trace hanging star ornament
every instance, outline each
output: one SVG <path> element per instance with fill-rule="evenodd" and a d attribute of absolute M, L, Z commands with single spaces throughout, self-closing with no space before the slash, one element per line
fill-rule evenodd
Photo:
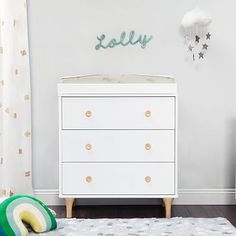
<path fill-rule="evenodd" d="M 195 42 L 199 43 L 200 39 L 200 38 L 197 34 L 195 37 Z"/>
<path fill-rule="evenodd" d="M 184 37 L 185 41 L 184 40 L 185 49 L 191 60 L 195 62 L 199 61 L 203 62 L 206 57 L 207 52 L 208 53 L 210 45 L 211 35 L 210 25 L 213 19 L 212 18 L 207 12 L 200 8 L 197 7 L 185 13 L 182 19 L 181 24 L 181 32 Z"/>
<path fill-rule="evenodd" d="M 192 52 L 194 48 L 191 44 L 188 46 L 188 50 Z"/>
<path fill-rule="evenodd" d="M 202 49 L 208 50 L 208 44 L 205 43 L 201 46 L 203 46 Z"/>
<path fill-rule="evenodd" d="M 206 39 L 209 40 L 211 39 L 211 34 L 208 32 L 206 35 Z"/>
<path fill-rule="evenodd" d="M 199 55 L 199 59 L 203 59 L 204 57 L 204 53 L 200 52 Z"/>

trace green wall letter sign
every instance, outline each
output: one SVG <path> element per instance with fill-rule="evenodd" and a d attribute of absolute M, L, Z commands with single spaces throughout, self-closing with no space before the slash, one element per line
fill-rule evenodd
<path fill-rule="evenodd" d="M 128 36 L 127 36 L 126 32 L 122 32 L 120 35 L 120 37 L 118 40 L 114 38 L 113 38 L 107 43 L 104 42 L 106 38 L 106 36 L 107 35 L 103 34 L 97 37 L 98 43 L 95 47 L 96 50 L 102 49 L 113 48 L 116 46 L 120 45 L 123 46 L 140 44 L 141 48 L 145 49 L 147 44 L 150 42 L 153 37 L 154 36 L 141 35 L 141 33 L 138 37 L 136 36 L 135 35 L 135 31 L 131 31 Z"/>

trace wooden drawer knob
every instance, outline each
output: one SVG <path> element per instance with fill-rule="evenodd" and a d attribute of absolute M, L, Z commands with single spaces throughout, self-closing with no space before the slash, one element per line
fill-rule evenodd
<path fill-rule="evenodd" d="M 92 149 L 92 145 L 90 144 L 86 144 L 85 147 L 87 150 L 91 150 Z"/>
<path fill-rule="evenodd" d="M 87 183 L 91 183 L 92 181 L 92 177 L 90 176 L 86 176 L 85 180 L 86 180 Z"/>
<path fill-rule="evenodd" d="M 149 183 L 151 182 L 151 177 L 150 176 L 146 176 L 145 179 L 146 182 Z"/>
<path fill-rule="evenodd" d="M 147 143 L 145 146 L 146 151 L 147 150 L 150 150 L 151 148 L 151 144 Z"/>
<path fill-rule="evenodd" d="M 151 117 L 151 112 L 152 111 L 148 110 L 146 111 L 145 112 L 145 116 L 147 117 Z"/>
<path fill-rule="evenodd" d="M 92 116 L 92 112 L 90 111 L 86 111 L 85 114 L 85 116 L 89 118 L 90 117 Z"/>

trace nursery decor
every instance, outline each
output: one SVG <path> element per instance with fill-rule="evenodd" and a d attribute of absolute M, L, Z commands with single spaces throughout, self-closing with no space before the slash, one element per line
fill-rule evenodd
<path fill-rule="evenodd" d="M 0 0 L 0 196 L 9 196 L 13 194 L 32 193 L 31 168 L 31 106 L 30 83 L 29 58 L 27 24 L 27 12 L 25 0 Z"/>
<path fill-rule="evenodd" d="M 212 22 L 212 18 L 206 13 L 202 10 L 198 8 L 196 8 L 186 13 L 183 18 L 181 24 L 181 30 L 185 40 L 185 42 L 187 49 L 188 54 L 190 54 L 193 61 L 200 60 L 204 59 L 207 52 L 208 51 L 211 38 L 211 34 L 209 31 L 209 26 Z"/>
<path fill-rule="evenodd" d="M 128 35 L 125 31 L 121 33 L 119 39 L 113 38 L 107 41 L 106 35 L 104 34 L 101 35 L 97 37 L 97 40 L 100 42 L 96 45 L 95 49 L 97 50 L 101 49 L 114 48 L 114 47 L 119 45 L 123 46 L 134 45 L 139 44 L 142 49 L 146 48 L 146 45 L 150 42 L 153 37 L 154 36 L 147 36 L 146 34 L 142 35 L 143 34 L 137 35 L 136 34 L 134 30 L 132 30 Z M 104 41 L 106 40 L 107 42 Z"/>
<path fill-rule="evenodd" d="M 29 224 L 35 232 L 40 233 L 45 232 L 56 229 L 57 225 L 55 218 L 47 206 L 45 205 L 39 200 L 34 197 L 25 195 L 17 195 L 7 199 L 0 204 L 0 236 L 28 236 L 28 231 L 25 224 Z"/>

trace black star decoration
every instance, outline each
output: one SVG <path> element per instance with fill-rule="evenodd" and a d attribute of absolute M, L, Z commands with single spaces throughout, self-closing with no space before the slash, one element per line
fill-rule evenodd
<path fill-rule="evenodd" d="M 204 53 L 200 52 L 199 55 L 199 59 L 203 59 L 204 57 Z"/>
<path fill-rule="evenodd" d="M 200 37 L 197 35 L 195 36 L 195 40 L 198 44 L 200 40 Z"/>
<path fill-rule="evenodd" d="M 211 39 L 211 34 L 208 32 L 206 35 L 206 39 L 209 40 Z"/>
<path fill-rule="evenodd" d="M 204 47 L 202 49 L 208 50 L 208 47 L 209 45 L 205 43 L 206 44 L 201 45 Z"/>
<path fill-rule="evenodd" d="M 191 51 L 192 52 L 194 47 L 190 44 L 188 47 L 189 51 Z"/>

